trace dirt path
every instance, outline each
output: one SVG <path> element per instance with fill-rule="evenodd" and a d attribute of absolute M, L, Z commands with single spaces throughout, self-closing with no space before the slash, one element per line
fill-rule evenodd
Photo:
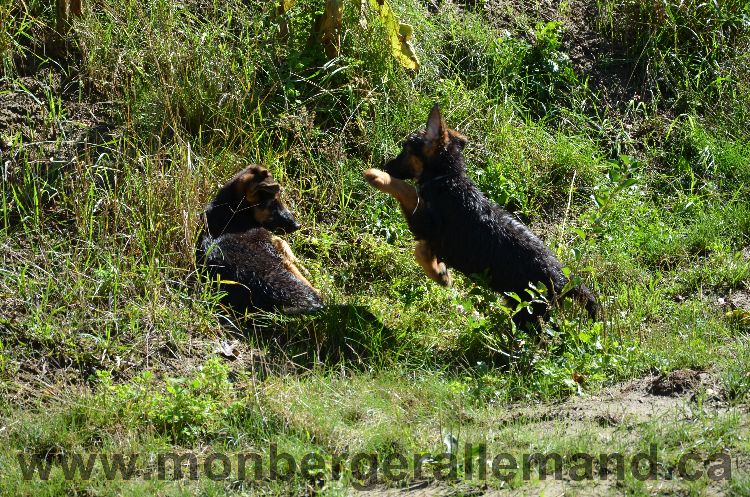
<path fill-rule="evenodd" d="M 635 442 L 640 435 L 636 427 L 642 424 L 652 422 L 679 424 L 689 423 L 697 417 L 709 414 L 729 414 L 740 411 L 731 408 L 724 403 L 715 377 L 709 373 L 690 370 L 678 370 L 666 375 L 649 376 L 604 389 L 597 394 L 574 397 L 556 404 L 521 406 L 504 411 L 497 419 L 498 426 L 519 426 L 543 433 L 553 433 L 555 426 L 565 426 L 566 433 L 574 434 L 596 426 L 600 427 L 602 436 L 632 436 Z M 495 488 L 499 483 L 448 483 L 429 481 L 415 482 L 404 488 L 379 487 L 353 492 L 349 495 L 364 497 L 495 496 L 619 495 L 628 493 L 621 482 L 613 478 L 605 480 L 572 481 L 564 471 L 562 480 L 556 480 L 550 476 L 543 481 L 532 482 L 517 488 Z M 645 483 L 649 493 L 662 495 L 683 495 L 685 482 L 679 479 L 669 480 L 661 477 Z M 725 481 L 709 482 L 704 495 L 731 495 Z M 736 461 L 738 467 L 750 468 L 750 458 L 742 457 Z"/>

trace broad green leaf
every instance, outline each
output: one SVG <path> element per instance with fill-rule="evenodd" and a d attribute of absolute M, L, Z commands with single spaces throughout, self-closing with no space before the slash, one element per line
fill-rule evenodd
<path fill-rule="evenodd" d="M 622 183 L 621 183 L 620 187 L 623 189 L 629 188 L 637 183 L 637 181 L 635 178 L 632 178 L 628 179 Z"/>
<path fill-rule="evenodd" d="M 506 293 L 504 294 L 520 303 L 522 300 L 520 296 L 515 292 L 504 292 Z"/>

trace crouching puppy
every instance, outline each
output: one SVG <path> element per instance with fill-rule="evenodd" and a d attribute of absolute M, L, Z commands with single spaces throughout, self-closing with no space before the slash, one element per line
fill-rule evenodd
<path fill-rule="evenodd" d="M 510 213 L 489 201 L 466 174 L 462 151 L 468 140 L 461 134 L 447 127 L 436 105 L 430 113 L 425 131 L 407 136 L 400 154 L 385 165 L 385 171 L 370 169 L 364 172 L 366 180 L 374 187 L 393 196 L 398 202 L 416 240 L 415 257 L 428 276 L 441 285 L 449 285 L 451 280 L 447 267 L 452 267 L 467 275 L 486 275 L 490 287 L 495 291 L 516 293 L 522 298 L 530 299 L 526 289 L 532 284 L 543 283 L 552 293 L 546 297 L 553 302 L 560 298 L 568 279 L 564 274 L 560 263 L 544 243 Z M 566 293 L 582 303 L 592 318 L 597 315 L 598 305 L 591 291 L 581 284 Z M 536 302 L 531 305 L 531 314 L 521 311 L 514 319 L 519 326 L 547 315 L 547 304 Z M 402 180 L 414 180 L 415 187 Z"/>
<path fill-rule="evenodd" d="M 242 170 L 224 185 L 204 212 L 204 227 L 198 242 L 196 258 L 199 267 L 203 267 L 214 282 L 218 281 L 222 290 L 227 291 L 226 300 L 238 312 L 249 310 L 278 310 L 291 314 L 307 313 L 319 310 L 323 305 L 320 293 L 312 286 L 299 269 L 297 260 L 287 243 L 271 232 L 286 234 L 297 230 L 301 227 L 280 199 L 280 186 L 264 167 L 253 165 Z"/>

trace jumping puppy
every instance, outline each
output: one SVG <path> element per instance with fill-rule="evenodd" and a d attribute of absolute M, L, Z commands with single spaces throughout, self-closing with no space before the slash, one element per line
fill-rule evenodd
<path fill-rule="evenodd" d="M 366 180 L 374 187 L 396 198 L 416 240 L 415 258 L 430 278 L 444 286 L 450 285 L 451 279 L 446 266 L 453 267 L 467 275 L 487 275 L 490 287 L 495 291 L 516 293 L 522 298 L 530 299 L 526 291 L 530 284 L 543 283 L 552 293 L 547 297 L 554 302 L 559 298 L 568 280 L 559 261 L 538 237 L 507 211 L 489 201 L 466 174 L 462 151 L 468 140 L 463 135 L 447 127 L 436 104 L 431 110 L 425 131 L 407 136 L 400 154 L 385 165 L 385 171 L 370 169 L 364 172 Z M 582 284 L 566 292 L 583 304 L 591 317 L 595 318 L 599 307 L 590 290 Z M 515 320 L 517 324 L 524 324 L 532 318 L 547 316 L 547 306 L 543 303 L 534 303 L 531 308 L 532 316 L 524 312 L 517 314 Z M 416 187 L 402 181 L 407 179 L 415 181 Z"/>
<path fill-rule="evenodd" d="M 198 242 L 196 254 L 199 267 L 205 267 L 212 280 L 221 282 L 221 288 L 227 292 L 226 300 L 239 313 L 251 309 L 270 310 L 277 309 L 290 314 L 314 312 L 320 309 L 323 305 L 319 292 L 309 282 L 297 267 L 298 261 L 285 241 L 269 232 L 290 233 L 301 227 L 280 199 L 280 186 L 264 167 L 252 165 L 239 172 L 221 188 L 215 198 L 207 207 L 204 214 L 205 225 Z"/>

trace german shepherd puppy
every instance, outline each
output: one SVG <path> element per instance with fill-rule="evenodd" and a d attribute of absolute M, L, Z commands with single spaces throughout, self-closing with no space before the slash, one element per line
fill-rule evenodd
<path fill-rule="evenodd" d="M 531 299 L 526 290 L 532 284 L 543 283 L 552 293 L 546 297 L 553 302 L 559 298 L 568 281 L 557 258 L 538 237 L 506 210 L 490 202 L 466 174 L 462 151 L 467 142 L 466 137 L 447 127 L 436 104 L 431 110 L 425 130 L 408 136 L 399 155 L 385 165 L 385 171 L 370 169 L 364 172 L 365 179 L 374 187 L 396 198 L 416 240 L 415 257 L 428 276 L 439 284 L 449 286 L 451 279 L 446 266 L 453 267 L 467 275 L 485 275 L 491 289 L 502 292 L 514 292 L 523 299 Z M 566 292 L 584 305 L 590 316 L 594 319 L 599 307 L 590 290 L 581 284 Z M 518 326 L 547 315 L 547 305 L 540 301 L 531 304 L 530 313 L 519 312 L 514 319 Z M 401 180 L 414 180 L 416 187 Z"/>
<path fill-rule="evenodd" d="M 280 187 L 266 168 L 253 164 L 239 172 L 223 186 L 204 212 L 204 227 L 200 236 L 196 253 L 198 265 L 205 268 L 213 281 L 219 281 L 229 304 L 240 313 L 251 309 L 270 310 L 277 309 L 290 314 L 307 313 L 319 310 L 323 304 L 319 293 L 302 274 L 297 266 L 298 261 L 285 241 L 270 232 L 289 233 L 298 230 L 300 226 L 280 198 Z"/>

